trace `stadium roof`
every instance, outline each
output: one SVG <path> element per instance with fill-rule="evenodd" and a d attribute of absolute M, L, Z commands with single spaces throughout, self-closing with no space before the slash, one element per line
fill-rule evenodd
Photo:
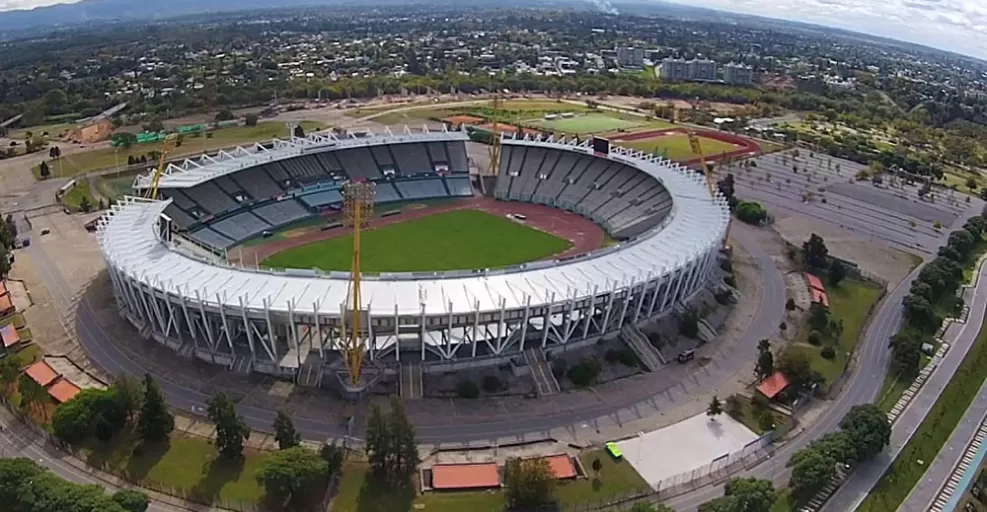
<path fill-rule="evenodd" d="M 441 274 L 422 273 L 364 276 L 362 288 L 364 307 L 376 314 L 451 314 L 519 308 L 532 304 L 578 300 L 670 273 L 718 244 L 730 216 L 722 197 L 712 202 L 702 176 L 675 163 L 616 147 L 609 158 L 633 165 L 658 179 L 673 196 L 673 209 L 660 226 L 634 240 L 568 260 L 536 262 L 509 269 L 452 272 Z M 228 266 L 175 251 L 155 237 L 157 219 L 170 202 L 128 198 L 117 204 L 101 222 L 99 240 L 106 259 L 121 273 L 177 296 L 198 297 L 207 305 L 220 302 L 234 308 L 267 309 L 277 312 L 312 312 L 316 309 L 321 315 L 338 316 L 349 294 L 348 272 L 321 274 L 308 270 L 269 271 Z M 584 145 L 523 140 L 510 144 L 548 146 L 592 155 L 593 149 Z"/>
<path fill-rule="evenodd" d="M 431 131 L 424 127 L 421 131 L 413 131 L 406 127 L 397 134 L 387 128 L 380 134 L 368 133 L 362 137 L 350 132 L 340 135 L 329 132 L 312 133 L 300 138 L 274 139 L 265 143 L 256 143 L 252 146 L 240 146 L 184 160 L 179 164 L 168 164 L 159 182 L 159 188 L 189 188 L 218 177 L 268 162 L 280 160 L 309 153 L 315 153 L 339 148 L 410 142 L 469 140 L 468 135 L 463 131 L 450 130 Z M 133 186 L 138 189 L 148 188 L 154 171 L 152 171 L 137 177 Z"/>

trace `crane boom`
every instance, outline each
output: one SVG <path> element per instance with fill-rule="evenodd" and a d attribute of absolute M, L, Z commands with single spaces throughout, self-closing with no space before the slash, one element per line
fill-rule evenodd
<path fill-rule="evenodd" d="M 711 198 L 716 199 L 717 187 L 713 173 L 706 161 L 700 142 L 694 131 L 688 129 L 687 134 L 690 144 L 691 150 L 699 156 L 700 162 L 706 179 L 707 185 Z M 724 249 L 729 249 L 728 238 L 729 238 L 730 228 L 733 219 L 729 217 L 726 231 L 724 235 L 723 245 Z"/>
<path fill-rule="evenodd" d="M 158 164 L 152 176 L 151 186 L 145 192 L 145 198 L 157 199 L 158 195 L 158 187 L 161 177 L 166 169 L 167 159 L 172 150 L 177 146 L 178 135 L 173 133 L 166 136 L 162 144 L 162 149 Z"/>

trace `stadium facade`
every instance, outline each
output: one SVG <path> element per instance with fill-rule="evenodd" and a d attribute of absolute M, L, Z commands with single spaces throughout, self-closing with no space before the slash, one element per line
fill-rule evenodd
<path fill-rule="evenodd" d="M 350 294 L 349 273 L 247 268 L 227 264 L 221 254 L 244 241 L 339 206 L 339 185 L 348 180 L 375 180 L 378 203 L 472 195 L 464 130 L 412 131 L 338 136 L 314 134 L 197 158 L 169 168 L 160 181 L 161 200 L 125 198 L 100 219 L 99 238 L 120 313 L 146 336 L 173 348 L 182 355 L 204 359 L 242 372 L 257 371 L 317 384 L 338 359 L 336 352 Z M 460 366 L 498 364 L 531 349 L 551 350 L 591 344 L 603 336 L 615 335 L 628 323 L 640 324 L 666 314 L 708 284 L 730 217 L 724 199 L 710 197 L 702 176 L 677 164 L 618 147 L 599 154 L 587 141 L 503 138 L 499 172 L 490 194 L 505 200 L 539 203 L 585 215 L 622 241 L 613 246 L 563 260 L 541 261 L 500 269 L 468 269 L 439 273 L 385 273 L 363 276 L 362 294 L 369 327 L 365 346 L 370 359 L 383 366 L 405 362 L 419 364 L 424 371 L 445 371 Z M 150 185 L 150 175 L 135 180 L 137 190 Z"/>

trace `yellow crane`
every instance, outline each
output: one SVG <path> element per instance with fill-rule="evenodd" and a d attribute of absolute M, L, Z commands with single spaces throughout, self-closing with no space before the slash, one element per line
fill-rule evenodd
<path fill-rule="evenodd" d="M 687 130 L 687 134 L 692 152 L 699 156 L 700 163 L 706 179 L 707 185 L 711 198 L 715 199 L 718 190 L 713 173 L 705 159 L 701 144 L 698 138 L 693 130 Z M 725 250 L 729 251 L 730 247 L 728 241 L 730 230 L 730 226 L 732 222 L 732 216 L 728 220 L 727 228 L 724 235 L 723 246 Z"/>
<path fill-rule="evenodd" d="M 350 273 L 350 320 L 343 335 L 342 350 L 351 384 L 355 386 L 359 384 L 364 354 L 364 340 L 368 335 L 368 326 L 362 309 L 361 290 L 361 233 L 364 225 L 372 216 L 375 192 L 375 184 L 371 182 L 350 182 L 343 188 L 343 207 L 345 223 L 352 226 L 353 234 L 352 259 Z"/>
<path fill-rule="evenodd" d="M 493 126 L 490 137 L 490 144 L 488 150 L 489 159 L 488 174 L 492 176 L 497 175 L 501 154 L 501 135 L 498 120 L 496 114 L 501 109 L 501 96 L 499 92 L 495 92 L 492 102 L 491 109 L 495 115 L 493 119 Z"/>
<path fill-rule="evenodd" d="M 158 165 L 153 174 L 151 184 L 145 191 L 144 197 L 151 199 L 157 199 L 158 195 L 158 188 L 161 177 L 167 165 L 167 159 L 172 150 L 177 146 L 178 134 L 173 133 L 166 136 L 162 144 L 161 156 L 160 154 Z"/>

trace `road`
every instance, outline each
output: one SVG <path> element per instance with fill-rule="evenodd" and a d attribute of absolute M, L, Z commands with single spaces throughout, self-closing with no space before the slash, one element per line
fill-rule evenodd
<path fill-rule="evenodd" d="M 902 320 L 901 302 L 922 266 L 914 270 L 885 297 L 868 325 L 855 357 L 855 366 L 842 392 L 830 405 L 826 413 L 816 422 L 810 425 L 798 436 L 778 448 L 770 459 L 765 460 L 736 476 L 754 477 L 772 480 L 778 488 L 787 486 L 789 475 L 785 465 L 792 455 L 813 440 L 827 433 L 837 430 L 839 421 L 855 405 L 874 402 L 882 386 L 889 362 L 888 340 L 897 330 Z M 671 499 L 665 502 L 680 512 L 695 511 L 701 503 L 722 496 L 722 485 L 705 487 Z"/>
<path fill-rule="evenodd" d="M 823 507 L 823 511 L 841 512 L 855 509 L 894 461 L 894 459 L 917 429 L 948 383 L 979 334 L 987 307 L 987 265 L 980 267 L 978 280 L 969 305 L 970 309 L 967 323 L 951 325 L 943 339 L 952 343 L 939 365 L 897 420 L 892 431 L 890 447 L 875 459 L 858 467 Z M 938 474 L 934 472 L 927 477 L 938 478 Z M 947 469 L 941 478 L 946 479 Z"/>
<path fill-rule="evenodd" d="M 901 506 L 901 510 L 927 510 L 935 499 L 950 477 L 982 423 L 987 417 L 987 381 L 985 381 L 974 400 L 968 408 L 960 422 L 933 462 L 926 471 L 922 479 L 913 489 Z M 956 489 L 954 495 L 964 493 L 965 489 L 961 487 Z"/>
<path fill-rule="evenodd" d="M 48 443 L 46 439 L 12 415 L 4 406 L 0 406 L 0 423 L 3 427 L 0 437 L 0 456 L 7 458 L 20 457 L 31 459 L 63 479 L 80 484 L 93 484 L 101 486 L 109 493 L 119 491 L 121 487 L 106 478 L 112 478 L 85 467 L 83 462 L 68 456 L 58 448 Z M 152 493 L 148 493 L 152 501 L 147 510 L 151 512 L 165 512 L 190 509 L 175 504 L 154 500 L 171 498 Z"/>

